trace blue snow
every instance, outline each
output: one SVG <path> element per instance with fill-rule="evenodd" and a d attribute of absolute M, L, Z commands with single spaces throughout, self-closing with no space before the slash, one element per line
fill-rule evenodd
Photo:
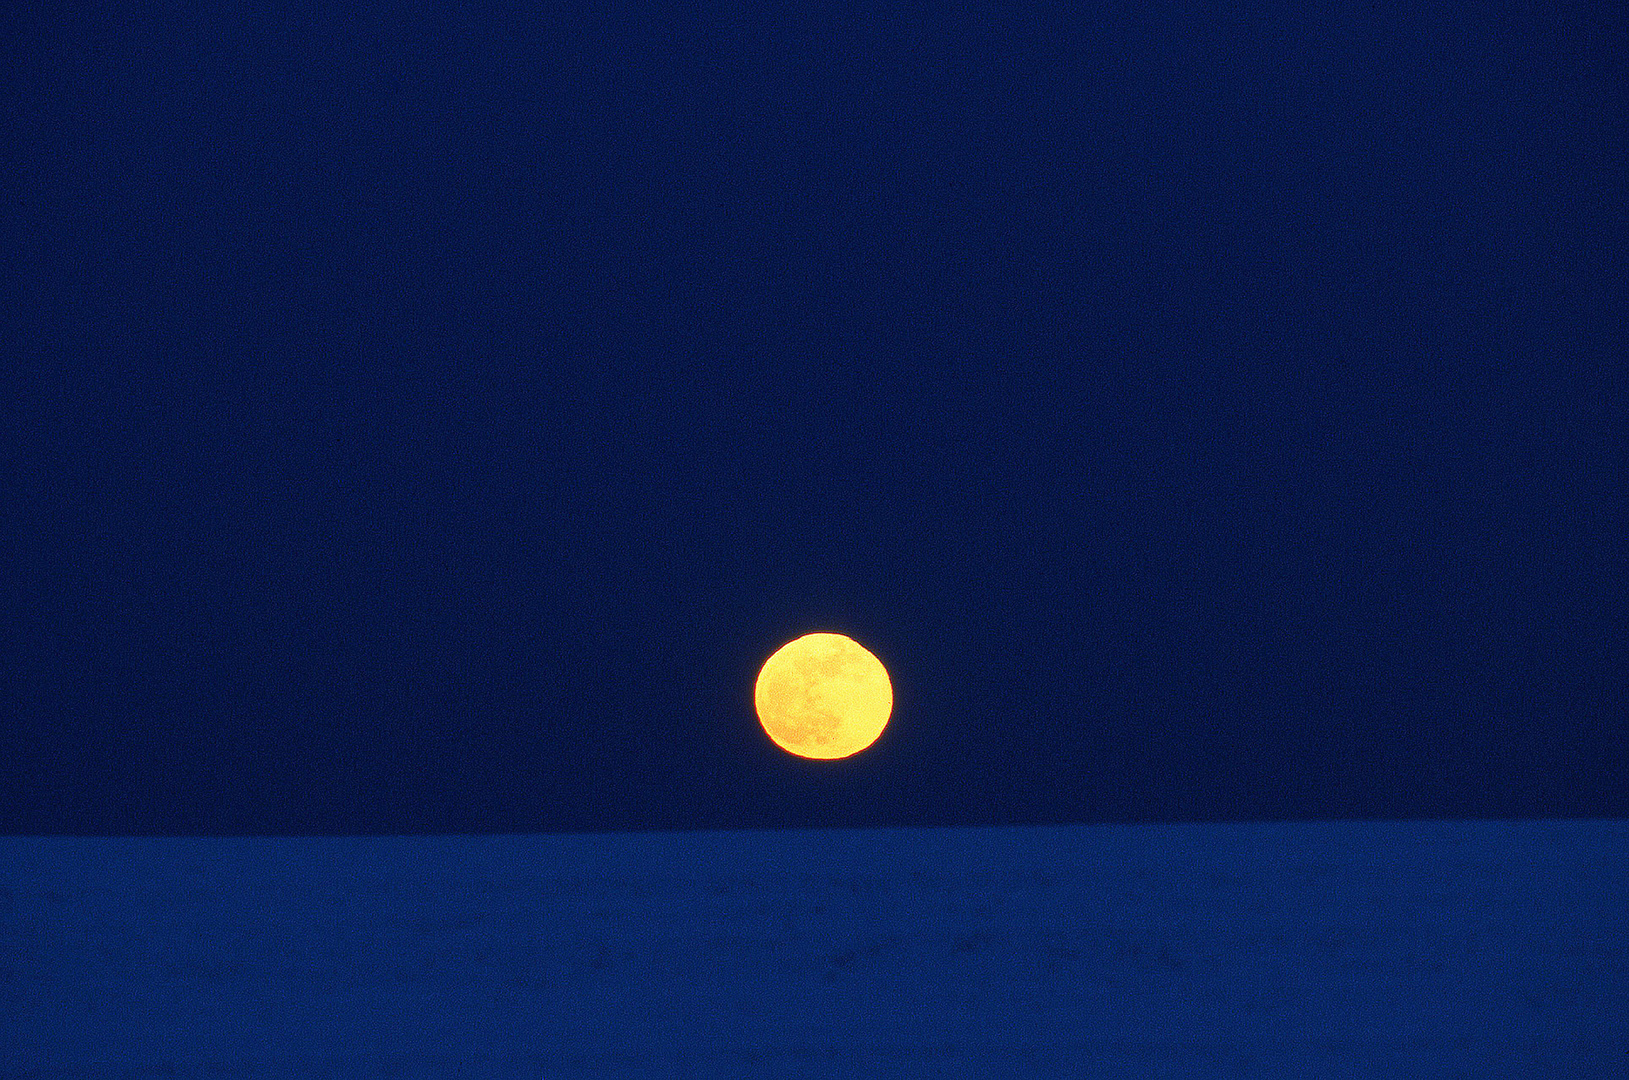
<path fill-rule="evenodd" d="M 0 838 L 0 1077 L 900 1077 L 980 1075 L 1214 1077 L 1626 1077 L 1629 1058 L 1629 821 L 1095 825 L 1089 826 L 370 838 Z"/>

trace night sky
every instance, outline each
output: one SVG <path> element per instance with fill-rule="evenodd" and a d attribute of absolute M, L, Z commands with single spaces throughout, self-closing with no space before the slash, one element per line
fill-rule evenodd
<path fill-rule="evenodd" d="M 1344 818 L 1627 816 L 1625 374 L 1625 21 L 1614 5 L 1489 3 L 1343 17 L 1289 3 L 1223 11 L 1182 5 L 822 7 L 383 6 L 357 14 L 233 4 L 159 14 L 13 4 L 0 43 L 6 124 L 0 364 L 5 617 L 0 620 L 0 831 L 79 833 L 376 833 Z M 752 678 L 778 645 L 816 629 L 850 634 L 890 668 L 896 712 L 875 746 L 844 762 L 804 762 L 772 747 L 752 714 Z"/>

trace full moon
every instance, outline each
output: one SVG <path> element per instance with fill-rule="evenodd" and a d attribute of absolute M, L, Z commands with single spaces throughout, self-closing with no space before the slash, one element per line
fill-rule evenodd
<path fill-rule="evenodd" d="M 845 758 L 866 748 L 879 737 L 890 717 L 893 701 L 892 688 L 886 669 L 875 656 L 847 636 L 831 633 L 813 633 L 797 638 L 777 650 L 764 664 L 755 683 L 755 707 L 762 727 L 773 741 L 788 752 L 808 758 L 825 759 Z"/>

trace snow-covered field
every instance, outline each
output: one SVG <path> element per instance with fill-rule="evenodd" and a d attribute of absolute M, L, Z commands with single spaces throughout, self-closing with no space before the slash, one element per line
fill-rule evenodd
<path fill-rule="evenodd" d="M 0 1077 L 857 1076 L 1626 1077 L 1629 1065 L 1629 822 L 1432 822 L 1097 826 L 375 838 L 229 839 L 0 838 Z"/>

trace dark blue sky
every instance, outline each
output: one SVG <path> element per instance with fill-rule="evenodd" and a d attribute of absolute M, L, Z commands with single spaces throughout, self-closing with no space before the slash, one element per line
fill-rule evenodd
<path fill-rule="evenodd" d="M 16 832 L 394 832 L 1352 817 L 1626 816 L 1624 275 L 1625 23 L 1611 5 L 1493 4 L 1394 14 L 1160 7 L 626 8 L 267 12 L 253 5 L 117 17 L 35 5 L 6 15 L 5 530 L 0 829 Z M 791 760 L 768 745 L 750 710 L 756 667 L 784 640 L 815 629 L 848 632 L 889 665 L 897 691 L 894 722 L 872 750 L 839 765 Z"/>

